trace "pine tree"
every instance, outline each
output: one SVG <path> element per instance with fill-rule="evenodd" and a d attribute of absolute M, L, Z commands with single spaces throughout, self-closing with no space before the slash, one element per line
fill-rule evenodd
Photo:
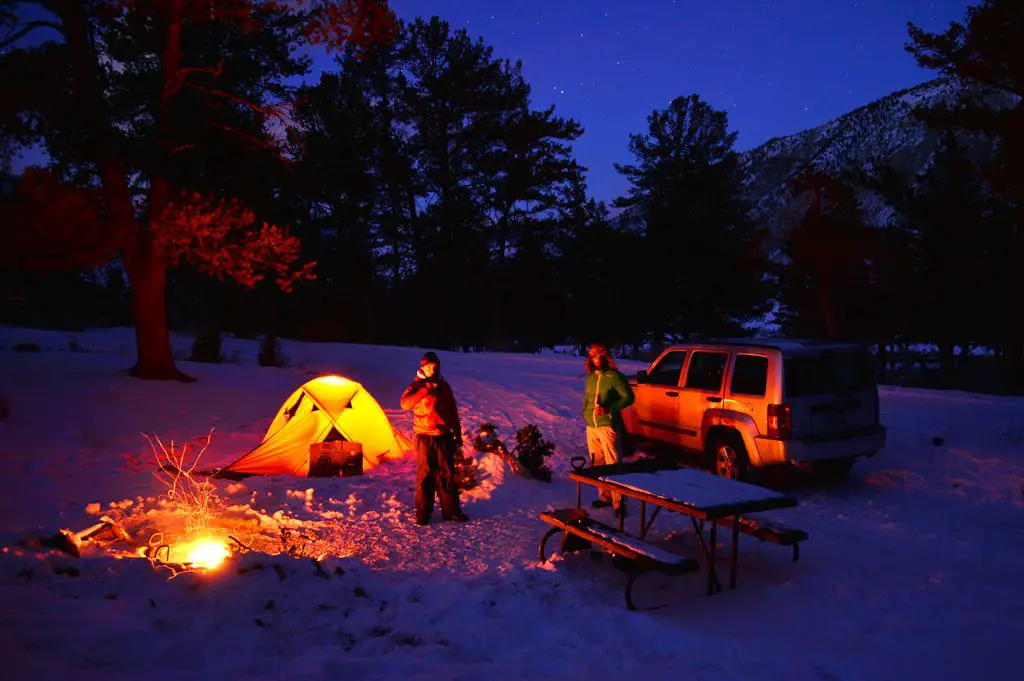
<path fill-rule="evenodd" d="M 863 318 L 873 276 L 877 230 L 863 223 L 856 197 L 850 185 L 808 165 L 803 174 L 789 184 L 790 200 L 800 211 L 799 223 L 789 232 L 783 250 L 787 260 L 780 276 L 780 322 L 788 334 L 831 339 L 864 340 L 868 334 Z"/>
<path fill-rule="evenodd" d="M 478 479 L 475 461 L 470 457 L 465 455 L 462 448 L 457 448 L 453 457 L 454 463 L 454 480 L 457 487 L 462 490 L 471 489 L 478 485 Z"/>
<path fill-rule="evenodd" d="M 953 22 L 944 33 L 929 33 L 911 23 L 907 48 L 921 66 L 937 70 L 949 76 L 1011 93 L 1016 96 L 1013 106 L 999 111 L 988 108 L 982 98 L 966 99 L 953 108 L 922 112 L 922 118 L 932 126 L 978 132 L 996 144 L 996 158 L 982 167 L 983 175 L 999 205 L 994 208 L 986 230 L 974 236 L 985 241 L 991 256 L 986 263 L 986 270 L 996 274 L 998 294 L 991 295 L 1004 301 L 998 316 L 991 321 L 998 326 L 1005 363 L 1003 374 L 1007 390 L 1024 394 L 1024 316 L 1006 311 L 1024 309 L 1024 270 L 1019 266 L 1024 258 L 1024 43 L 1013 37 L 1024 34 L 1024 13 L 1018 0 L 982 0 L 980 4 L 968 8 L 964 22 Z"/>
<path fill-rule="evenodd" d="M 546 461 L 554 454 L 555 445 L 545 439 L 537 426 L 533 424 L 528 424 L 519 429 L 516 434 L 516 445 L 513 451 L 524 468 L 535 480 L 550 481 L 552 477 L 552 472 Z"/>
<path fill-rule="evenodd" d="M 951 378 L 955 345 L 965 346 L 973 341 L 992 341 L 1000 318 L 1000 304 L 988 293 L 998 286 L 998 274 L 989 271 L 988 266 L 994 255 L 988 242 L 977 235 L 988 230 L 986 223 L 991 219 L 990 200 L 979 169 L 970 159 L 963 145 L 950 129 L 943 134 L 931 164 L 909 181 L 903 174 L 888 168 L 880 169 L 870 181 L 898 214 L 898 222 L 888 231 L 903 235 L 913 275 L 899 286 L 900 296 L 891 296 L 888 305 L 896 305 L 908 324 L 906 331 L 910 337 L 939 345 L 942 375 L 948 384 Z"/>
<path fill-rule="evenodd" d="M 630 135 L 630 148 L 636 164 L 614 166 L 630 183 L 629 195 L 616 200 L 614 205 L 635 210 L 642 216 L 644 259 L 633 264 L 646 274 L 633 298 L 651 302 L 647 324 L 657 335 L 666 332 L 714 334 L 735 332 L 738 319 L 753 312 L 763 300 L 760 273 L 751 257 L 756 251 L 756 234 L 742 190 L 742 174 L 737 153 L 733 149 L 737 133 L 728 131 L 727 114 L 715 110 L 695 95 L 673 99 L 666 110 L 656 110 L 648 116 L 648 133 Z M 672 305 L 652 303 L 671 299 Z"/>
<path fill-rule="evenodd" d="M 650 318 L 644 312 L 647 301 L 634 294 L 646 273 L 631 266 L 642 261 L 637 235 L 612 228 L 606 205 L 588 197 L 583 168 L 577 165 L 570 179 L 562 188 L 558 207 L 552 244 L 557 255 L 557 263 L 565 309 L 560 330 L 563 336 L 573 338 L 579 346 L 597 340 L 615 345 L 630 340 L 639 340 L 643 326 L 641 322 Z M 595 316 L 594 310 L 613 310 L 614 314 Z"/>

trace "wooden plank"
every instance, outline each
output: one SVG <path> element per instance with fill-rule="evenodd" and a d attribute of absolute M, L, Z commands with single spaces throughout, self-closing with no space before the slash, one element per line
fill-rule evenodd
<path fill-rule="evenodd" d="M 728 516 L 796 506 L 796 500 L 768 489 L 723 478 L 706 472 L 693 469 L 661 469 L 633 470 L 627 465 L 617 464 L 610 466 L 599 466 L 568 474 L 570 479 L 631 497 L 699 518 L 716 519 Z"/>
<path fill-rule="evenodd" d="M 666 566 L 676 571 L 690 571 L 698 569 L 699 565 L 691 559 L 661 548 L 592 519 L 582 509 L 563 509 L 540 513 L 540 518 L 546 522 L 595 543 L 610 552 L 619 555 L 643 565 Z"/>
<path fill-rule="evenodd" d="M 752 536 L 763 541 L 769 541 L 784 546 L 789 546 L 798 542 L 808 540 L 809 534 L 805 531 L 797 528 L 791 527 L 779 522 L 746 517 L 740 519 L 740 531 L 748 536 Z M 719 525 L 727 528 L 732 526 L 734 518 L 730 517 L 719 519 Z"/>

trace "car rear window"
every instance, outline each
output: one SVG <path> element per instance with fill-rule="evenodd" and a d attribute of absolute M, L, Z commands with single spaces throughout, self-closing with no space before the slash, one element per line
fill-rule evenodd
<path fill-rule="evenodd" d="M 867 354 L 862 352 L 835 352 L 811 356 L 788 358 L 784 360 L 785 382 L 785 393 L 787 397 L 797 397 L 869 389 L 875 386 L 874 368 L 871 360 Z"/>
<path fill-rule="evenodd" d="M 732 394 L 741 395 L 763 396 L 766 392 L 768 372 L 768 359 L 762 356 L 748 355 L 738 355 L 735 360 L 731 382 L 730 390 Z"/>

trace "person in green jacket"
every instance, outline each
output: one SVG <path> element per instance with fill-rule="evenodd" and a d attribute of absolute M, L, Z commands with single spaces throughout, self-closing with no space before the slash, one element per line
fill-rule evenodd
<path fill-rule="evenodd" d="M 624 422 L 620 413 L 634 402 L 634 394 L 626 376 L 619 371 L 607 347 L 597 342 L 589 347 L 585 366 L 587 375 L 583 403 L 583 416 L 586 426 L 586 438 L 592 466 L 618 463 L 623 457 Z M 617 514 L 624 513 L 620 496 L 601 489 L 598 499 L 591 503 L 594 508 L 614 506 Z"/>

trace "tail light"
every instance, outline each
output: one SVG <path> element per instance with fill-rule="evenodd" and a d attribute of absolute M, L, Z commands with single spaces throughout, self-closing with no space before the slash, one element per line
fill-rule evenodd
<path fill-rule="evenodd" d="M 789 438 L 792 429 L 791 408 L 789 404 L 769 404 L 767 414 L 767 438 L 783 440 Z"/>

